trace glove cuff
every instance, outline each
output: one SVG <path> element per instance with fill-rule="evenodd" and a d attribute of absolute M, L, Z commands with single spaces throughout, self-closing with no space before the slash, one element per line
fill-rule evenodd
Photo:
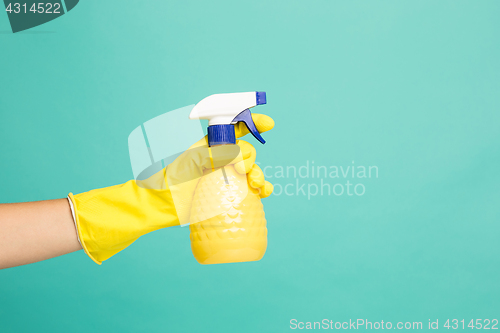
<path fill-rule="evenodd" d="M 69 193 L 68 198 L 70 200 L 71 204 L 71 208 L 76 228 L 77 232 L 78 240 L 80 243 L 85 253 L 96 263 L 100 265 L 102 264 L 102 262 L 96 259 L 92 254 L 87 247 L 85 242 L 83 240 L 82 242 L 83 236 L 81 232 L 82 228 L 80 226 L 80 222 L 78 216 L 76 212 L 76 204 L 74 196 L 72 193 Z"/>
<path fill-rule="evenodd" d="M 99 264 L 129 246 L 141 236 L 152 231 L 180 224 L 179 223 L 169 188 L 159 189 L 150 189 L 139 186 L 136 181 L 130 181 L 125 184 L 94 190 L 76 195 L 70 193 L 69 197 L 73 204 L 75 212 L 75 220 L 79 240 L 86 254 L 95 262 Z"/>

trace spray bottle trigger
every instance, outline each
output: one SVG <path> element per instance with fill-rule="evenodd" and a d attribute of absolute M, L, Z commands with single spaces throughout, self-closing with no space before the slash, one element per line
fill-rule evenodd
<path fill-rule="evenodd" d="M 257 140 L 263 144 L 265 144 L 265 141 L 260 134 L 257 129 L 253 121 L 251 113 L 249 109 L 246 109 L 240 113 L 232 120 L 231 124 L 236 124 L 239 122 L 243 122 L 246 126 L 250 132 Z"/>

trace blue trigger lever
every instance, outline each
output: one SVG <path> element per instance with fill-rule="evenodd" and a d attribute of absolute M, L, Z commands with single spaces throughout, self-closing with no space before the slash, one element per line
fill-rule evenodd
<path fill-rule="evenodd" d="M 262 137 L 258 131 L 254 123 L 251 114 L 251 112 L 248 108 L 240 113 L 232 120 L 231 124 L 235 124 L 239 122 L 243 122 L 246 126 L 250 132 L 257 140 L 263 144 L 266 142 Z"/>

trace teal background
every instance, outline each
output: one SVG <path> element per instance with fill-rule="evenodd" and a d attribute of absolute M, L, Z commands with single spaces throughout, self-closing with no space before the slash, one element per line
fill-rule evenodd
<path fill-rule="evenodd" d="M 317 165 L 377 165 L 380 178 L 367 180 L 365 196 L 272 196 L 264 201 L 269 231 L 269 250 L 261 262 L 207 266 L 198 265 L 191 254 L 188 229 L 172 228 L 149 234 L 99 267 L 81 251 L 35 264 L 0 271 L 0 332 L 288 332 L 290 318 L 302 321 L 365 319 L 373 321 L 422 321 L 426 328 L 428 320 L 500 318 L 500 275 L 499 218 L 500 110 L 500 2 L 496 1 L 315 1 L 122 1 L 82 1 L 69 14 L 34 29 L 13 35 L 6 14 L 0 13 L 0 203 L 50 199 L 124 182 L 132 177 L 126 137 L 136 127 L 155 116 L 198 101 L 212 93 L 260 90 L 268 92 L 268 105 L 258 108 L 276 119 L 276 129 L 264 135 L 269 144 L 257 146 L 260 165 L 300 166 L 311 160 Z M 283 185 L 296 179 L 269 179 Z"/>

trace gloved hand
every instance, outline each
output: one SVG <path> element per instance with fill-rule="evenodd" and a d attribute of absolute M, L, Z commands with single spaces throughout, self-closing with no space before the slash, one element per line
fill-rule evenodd
<path fill-rule="evenodd" d="M 255 148 L 248 142 L 237 139 L 237 145 L 208 147 L 206 137 L 196 143 L 163 170 L 145 180 L 139 181 L 131 180 L 124 184 L 91 191 L 76 195 L 69 194 L 75 214 L 75 221 L 81 245 L 89 257 L 99 264 L 127 247 L 141 236 L 152 231 L 189 222 L 189 215 L 193 196 L 200 178 L 207 172 L 233 163 L 235 168 L 241 174 L 247 173 L 247 178 L 250 186 L 259 190 L 262 198 L 269 196 L 273 190 L 273 186 L 264 179 L 264 174 L 255 163 L 256 153 Z M 274 127 L 274 121 L 266 115 L 253 114 L 252 118 L 259 132 L 266 132 Z M 249 133 L 245 125 L 239 122 L 235 126 L 236 138 L 241 137 Z"/>

